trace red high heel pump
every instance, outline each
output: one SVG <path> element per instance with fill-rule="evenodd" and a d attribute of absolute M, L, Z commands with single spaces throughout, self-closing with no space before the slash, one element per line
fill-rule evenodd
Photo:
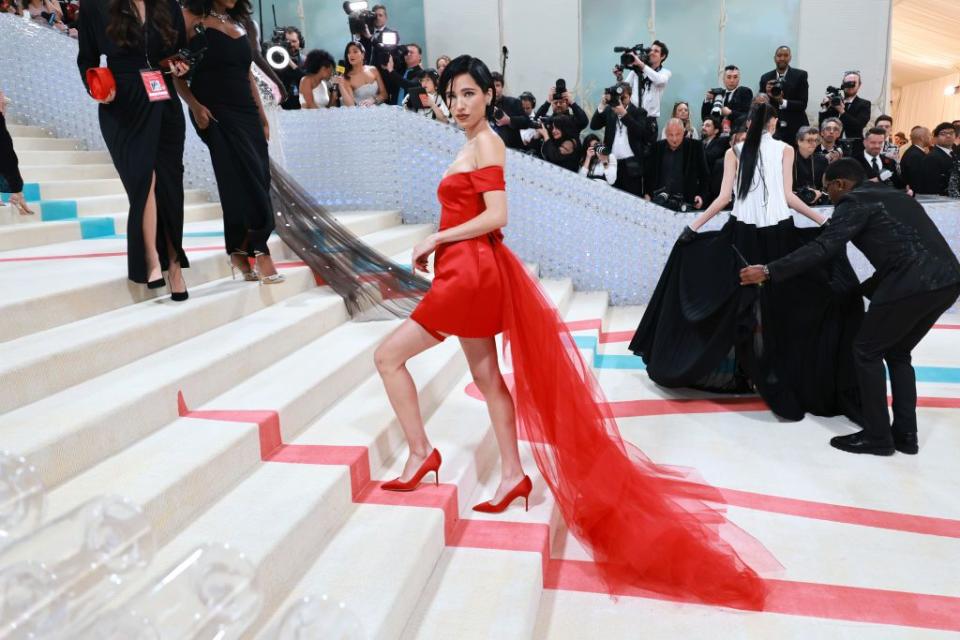
<path fill-rule="evenodd" d="M 380 487 L 384 490 L 402 492 L 406 492 L 413 491 L 418 485 L 426 474 L 430 472 L 435 472 L 435 484 L 439 485 L 439 478 L 438 473 L 442 460 L 438 449 L 433 449 L 432 451 L 409 481 L 401 481 L 399 477 L 393 480 L 383 483 Z"/>
<path fill-rule="evenodd" d="M 525 503 L 525 510 L 528 510 L 529 506 L 528 501 L 533 486 L 529 476 L 525 476 L 510 492 L 508 492 L 500 502 L 496 503 L 488 501 L 478 504 L 473 507 L 474 511 L 486 513 L 499 513 L 505 511 L 510 504 L 516 499 L 522 497 Z"/>

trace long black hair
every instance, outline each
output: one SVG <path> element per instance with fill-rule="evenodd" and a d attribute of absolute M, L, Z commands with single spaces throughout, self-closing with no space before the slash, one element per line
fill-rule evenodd
<path fill-rule="evenodd" d="M 143 30 L 141 26 L 140 17 L 131 0 L 111 0 L 108 6 L 108 21 L 106 29 L 107 34 L 121 49 L 135 49 L 143 46 Z M 176 46 L 178 35 L 170 3 L 166 0 L 144 0 L 145 12 L 147 18 L 159 32 L 163 43 L 168 50 Z"/>
<path fill-rule="evenodd" d="M 439 91 L 443 99 L 447 100 L 447 92 L 453 80 L 460 75 L 467 74 L 476 82 L 484 95 L 494 92 L 494 79 L 487 65 L 481 59 L 466 55 L 461 55 L 451 61 L 445 68 L 440 78 Z M 487 105 L 487 119 L 492 118 L 493 110 L 492 105 Z"/>
<path fill-rule="evenodd" d="M 349 80 L 353 66 L 350 64 L 348 55 L 351 47 L 356 47 L 360 52 L 362 57 L 365 56 L 365 48 L 361 43 L 351 40 L 345 46 L 343 58 L 345 70 L 343 74 L 344 78 Z M 366 65 L 362 60 L 361 65 L 362 66 Z"/>
<path fill-rule="evenodd" d="M 229 9 L 226 13 L 238 22 L 243 23 L 245 18 L 252 14 L 252 4 L 250 0 L 237 0 L 233 8 Z M 213 0 L 183 0 L 182 4 L 187 10 L 196 15 L 201 16 L 207 16 L 213 7 Z"/>
<path fill-rule="evenodd" d="M 745 199 L 750 190 L 760 159 L 760 145 L 762 137 L 767 125 L 771 119 L 778 117 L 778 110 L 773 106 L 765 102 L 755 104 L 748 115 L 749 125 L 746 137 L 739 155 L 739 176 L 737 194 L 738 199 Z"/>

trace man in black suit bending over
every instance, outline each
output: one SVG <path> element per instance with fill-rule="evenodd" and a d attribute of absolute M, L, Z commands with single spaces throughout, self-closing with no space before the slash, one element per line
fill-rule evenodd
<path fill-rule="evenodd" d="M 759 84 L 759 92 L 767 94 L 772 104 L 779 109 L 780 114 L 778 128 L 774 137 L 791 145 L 796 145 L 796 135 L 800 127 L 810 124 L 806 114 L 809 90 L 807 71 L 789 67 L 793 55 L 789 46 L 779 46 L 775 53 L 775 69 L 762 75 Z"/>
<path fill-rule="evenodd" d="M 826 118 L 838 117 L 843 125 L 843 139 L 850 140 L 863 139 L 863 132 L 870 119 L 871 111 L 871 103 L 857 95 L 861 86 L 861 79 L 858 71 L 851 71 L 844 74 L 841 88 L 843 95 L 838 99 L 833 99 L 828 95 L 822 101 L 818 120 L 821 124 Z"/>
<path fill-rule="evenodd" d="M 861 292 L 872 301 L 852 345 L 860 392 L 863 429 L 857 433 L 831 438 L 831 446 L 847 452 L 890 456 L 896 451 L 912 455 L 918 452 L 915 373 L 911 364 L 911 352 L 939 318 L 960 297 L 960 262 L 921 205 L 903 192 L 868 181 L 861 165 L 852 159 L 841 159 L 827 167 L 824 186 L 836 208 L 817 239 L 766 265 L 754 265 L 741 270 L 741 283 L 748 286 L 770 280 L 772 287 L 827 260 L 853 242 L 875 268 L 875 274 L 861 285 Z M 888 412 L 884 361 L 889 371 L 893 400 L 893 426 Z"/>
<path fill-rule="evenodd" d="M 718 95 L 711 91 L 707 91 L 701 110 L 701 121 L 704 122 L 712 116 L 729 120 L 732 125 L 745 120 L 750 109 L 753 98 L 753 93 L 751 89 L 740 84 L 740 69 L 733 65 L 728 65 L 724 70 L 723 78 L 724 92 Z M 719 112 L 714 111 L 715 106 L 719 106 Z"/>
<path fill-rule="evenodd" d="M 950 175 L 954 160 L 954 154 L 953 147 L 956 141 L 956 131 L 951 123 L 943 122 L 934 129 L 934 140 L 929 152 L 924 158 L 921 165 L 921 174 L 919 179 L 922 185 L 921 193 L 936 195 L 947 195 Z"/>

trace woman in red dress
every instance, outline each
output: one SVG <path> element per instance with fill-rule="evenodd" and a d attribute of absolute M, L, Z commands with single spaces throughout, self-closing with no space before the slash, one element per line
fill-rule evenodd
<path fill-rule="evenodd" d="M 764 583 L 719 533 L 721 525 L 733 528 L 723 517 L 719 492 L 693 479 L 688 472 L 657 465 L 622 438 L 603 394 L 556 310 L 516 256 L 504 245 L 501 230 L 507 223 L 503 143 L 486 122 L 493 95 L 493 79 L 483 61 L 463 55 L 449 63 L 441 79 L 441 93 L 468 139 L 437 188 L 442 208 L 439 230 L 413 248 L 414 269 L 426 271 L 428 256 L 435 251 L 435 277 L 430 289 L 412 314 L 376 349 L 375 362 L 409 445 L 409 457 L 400 477 L 381 486 L 384 490 L 413 491 L 428 473 L 438 474 L 441 458 L 424 431 L 415 384 L 404 363 L 450 336 L 458 336 L 476 384 L 485 397 L 500 450 L 501 482 L 492 499 L 473 508 L 480 511 L 503 512 L 517 497 L 527 499 L 533 485 L 522 469 L 518 449 L 517 422 L 570 530 L 591 553 L 611 594 L 637 587 L 684 599 L 747 609 L 762 609 L 766 591 Z M 501 331 L 512 362 L 516 387 L 512 398 L 500 372 L 494 336 Z"/>

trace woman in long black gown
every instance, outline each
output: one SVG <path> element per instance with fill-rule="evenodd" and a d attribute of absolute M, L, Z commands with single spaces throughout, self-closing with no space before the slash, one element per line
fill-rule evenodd
<path fill-rule="evenodd" d="M 18 159 L 13 146 L 12 139 L 7 129 L 5 117 L 5 110 L 6 100 L 4 94 L 0 90 L 0 192 L 10 194 L 10 204 L 18 210 L 21 215 L 29 215 L 34 213 L 27 205 L 22 192 L 24 183 L 20 172 Z"/>
<path fill-rule="evenodd" d="M 242 272 L 245 278 L 267 284 L 282 282 L 284 277 L 278 274 L 271 258 L 267 242 L 275 226 L 270 198 L 270 170 L 268 150 L 269 127 L 251 69 L 253 54 L 244 26 L 251 11 L 249 0 L 189 0 L 182 11 L 191 37 L 190 45 L 192 49 L 205 48 L 203 59 L 196 66 L 189 86 L 181 79 L 177 79 L 178 88 L 191 109 L 191 118 L 198 133 L 209 149 L 220 195 L 224 221 L 225 246 L 232 266 Z M 256 270 L 250 269 L 249 258 L 256 258 Z"/>
<path fill-rule="evenodd" d="M 172 74 L 162 74 L 169 99 L 150 101 L 141 72 L 146 69 L 160 70 L 160 61 L 182 48 L 186 37 L 182 15 L 176 0 L 85 0 L 80 11 L 78 66 L 85 85 L 87 69 L 99 66 L 101 53 L 107 56 L 107 65 L 116 80 L 116 91 L 100 102 L 99 117 L 102 134 L 129 199 L 127 230 L 128 278 L 156 289 L 165 285 L 161 271 L 168 269 L 173 300 L 186 300 L 187 292 L 181 269 L 190 266 L 182 245 L 184 212 L 183 161 L 185 126 L 182 109 L 170 76 L 187 72 L 190 68 L 180 61 L 171 65 Z"/>

